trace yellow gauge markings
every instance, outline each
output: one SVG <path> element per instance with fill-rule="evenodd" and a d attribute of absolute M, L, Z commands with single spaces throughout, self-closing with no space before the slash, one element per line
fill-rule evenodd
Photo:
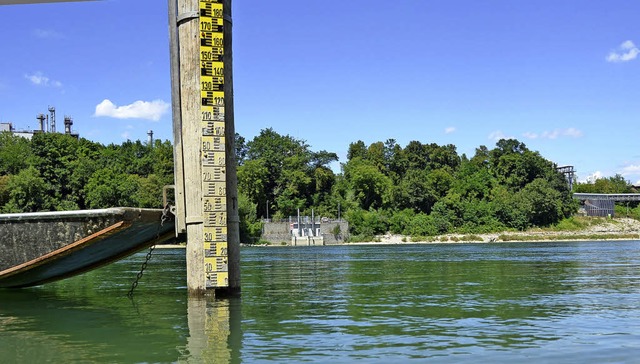
<path fill-rule="evenodd" d="M 222 0 L 199 0 L 200 52 L 201 122 L 202 179 L 203 197 L 202 207 L 204 218 L 204 244 L 203 248 L 205 253 L 204 263 L 206 288 L 228 287 L 228 246 L 226 172 L 225 102 L 224 91 L 224 37 L 223 33 L 224 25 L 224 10 Z"/>

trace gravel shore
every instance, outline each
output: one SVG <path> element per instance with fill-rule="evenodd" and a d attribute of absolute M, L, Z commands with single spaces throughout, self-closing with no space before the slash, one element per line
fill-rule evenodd
<path fill-rule="evenodd" d="M 480 242 L 549 241 L 586 240 L 640 240 L 640 221 L 629 218 L 615 218 L 593 225 L 581 230 L 575 231 L 553 231 L 541 229 L 532 229 L 523 232 L 517 231 L 508 231 L 496 233 L 482 234 L 448 234 L 431 237 L 427 240 L 415 240 L 408 236 L 388 234 L 377 236 L 375 242 L 366 242 L 361 244 L 395 244 L 418 243 L 457 243 Z"/>

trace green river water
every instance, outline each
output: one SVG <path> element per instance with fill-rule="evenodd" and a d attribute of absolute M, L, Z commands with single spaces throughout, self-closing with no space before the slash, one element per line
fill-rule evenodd
<path fill-rule="evenodd" d="M 242 248 L 242 297 L 216 300 L 187 298 L 184 249 L 157 249 L 131 301 L 125 296 L 146 254 L 140 253 L 101 269 L 57 283 L 22 290 L 0 290 L 0 363 L 302 363 L 405 363 L 499 363 L 530 362 L 541 363 L 640 363 L 640 241 L 618 242 L 524 243 L 512 244 L 460 244 Z"/>

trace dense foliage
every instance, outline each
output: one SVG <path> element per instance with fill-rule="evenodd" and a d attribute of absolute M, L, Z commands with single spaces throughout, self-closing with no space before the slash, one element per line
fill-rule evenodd
<path fill-rule="evenodd" d="M 134 142 L 128 141 L 119 146 L 113 144 L 106 146 L 83 139 L 77 139 L 67 135 L 55 133 L 36 133 L 30 141 L 3 131 L 0 135 L 0 211 L 5 213 L 64 210 L 125 206 L 158 208 L 162 207 L 162 186 L 173 183 L 173 149 L 170 142 L 156 140 L 153 146 L 146 145 L 138 141 Z"/>
<path fill-rule="evenodd" d="M 426 236 L 454 232 L 467 233 L 493 231 L 511 228 L 521 230 L 534 226 L 544 226 L 555 223 L 572 214 L 577 206 L 571 195 L 563 175 L 557 172 L 554 164 L 527 148 L 523 143 L 512 139 L 499 141 L 492 151 L 481 145 L 471 159 L 457 154 L 455 145 L 424 144 L 418 141 L 411 141 L 404 149 L 393 140 L 366 145 L 361 141 L 350 144 L 348 160 L 344 165 L 344 177 L 347 187 L 343 196 L 346 201 L 351 202 L 347 217 L 353 225 L 353 234 L 366 236 L 388 232 L 416 236 Z"/>
<path fill-rule="evenodd" d="M 236 146 L 242 241 L 249 241 L 260 235 L 262 218 L 286 218 L 297 213 L 335 218 L 340 214 L 349 221 L 353 236 L 363 238 L 388 232 L 416 236 L 427 236 L 451 232 L 476 233 L 508 229 L 521 230 L 531 227 L 552 225 L 573 214 L 577 207 L 563 175 L 556 170 L 556 165 L 516 140 L 500 140 L 492 150 L 480 145 L 471 158 L 458 154 L 455 145 L 424 144 L 414 140 L 403 147 L 392 139 L 367 145 L 362 140 L 349 144 L 347 160 L 340 164 L 341 173 L 336 174 L 331 167 L 337 166 L 338 156 L 332 152 L 311 150 L 305 141 L 266 129 L 249 141 L 236 134 Z M 139 141 L 107 146 L 61 134 L 41 133 L 28 140 L 3 131 L 0 135 L 0 212 L 16 212 L 100 208 L 116 206 L 161 207 L 161 186 L 173 183 L 173 151 L 170 142 L 155 141 L 153 147 Z M 629 185 L 620 175 L 590 184 L 578 184 L 575 190 L 583 192 L 629 192 Z"/>
<path fill-rule="evenodd" d="M 350 223 L 352 234 L 363 239 L 387 232 L 416 236 L 426 236 L 452 232 L 472 233 L 508 229 L 524 229 L 534 226 L 544 226 L 556 223 L 576 211 L 577 203 L 573 200 L 564 176 L 556 170 L 556 165 L 516 140 L 500 140 L 492 151 L 481 145 L 471 159 L 458 155 L 455 145 L 424 144 L 414 140 L 403 148 L 392 139 L 367 145 L 360 140 L 349 145 L 347 161 L 341 164 L 342 174 L 335 175 L 328 165 L 338 159 L 334 153 L 311 151 L 304 141 L 278 134 L 271 129 L 265 129 L 256 138 L 239 147 L 243 151 L 238 172 L 239 190 L 257 209 L 256 216 L 269 217 L 283 218 L 296 214 L 297 209 L 308 216 L 313 208 L 317 216 L 336 217 L 340 210 Z"/>

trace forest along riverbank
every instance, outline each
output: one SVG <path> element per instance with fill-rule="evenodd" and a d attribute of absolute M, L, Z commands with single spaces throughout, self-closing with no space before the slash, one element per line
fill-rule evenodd
<path fill-rule="evenodd" d="M 584 240 L 640 240 L 640 221 L 629 218 L 603 219 L 592 219 L 591 225 L 577 230 L 557 230 L 536 228 L 525 231 L 507 231 L 494 233 L 476 234 L 446 234 L 428 237 L 414 237 L 391 234 L 377 235 L 375 241 L 351 243 L 349 244 L 404 244 L 427 243 L 472 243 L 534 241 L 561 241 Z"/>

